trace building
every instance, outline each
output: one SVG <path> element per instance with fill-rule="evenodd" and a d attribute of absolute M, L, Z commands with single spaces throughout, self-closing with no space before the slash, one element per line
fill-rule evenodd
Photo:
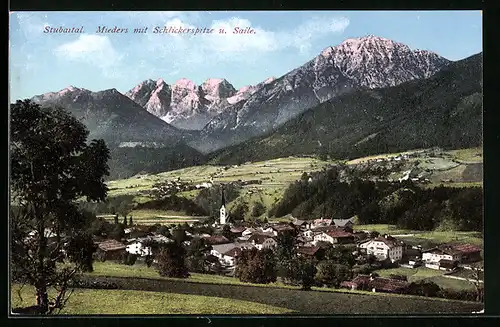
<path fill-rule="evenodd" d="M 96 254 L 98 258 L 102 261 L 109 260 L 120 260 L 123 254 L 127 252 L 126 250 L 127 246 L 122 243 L 115 240 L 108 240 L 101 242 L 97 243 L 98 247 Z"/>
<path fill-rule="evenodd" d="M 155 236 L 150 236 L 134 239 L 129 240 L 126 246 L 126 250 L 128 253 L 135 254 L 142 257 L 152 255 L 152 247 L 146 244 L 151 242 L 160 243 L 170 243 L 174 241 L 164 236 L 160 235 Z"/>
<path fill-rule="evenodd" d="M 441 260 L 456 261 L 460 261 L 461 257 L 461 252 L 454 249 L 450 247 L 438 247 L 430 249 L 422 252 L 422 261 L 425 263 L 426 267 L 437 269 L 434 267 L 439 267 L 439 263 Z"/>
<path fill-rule="evenodd" d="M 352 229 L 354 225 L 354 217 L 353 217 L 349 219 L 333 219 L 333 223 L 336 227 L 341 228 L 348 228 L 352 230 Z"/>
<path fill-rule="evenodd" d="M 237 257 L 241 254 L 241 249 L 252 248 L 254 245 L 247 243 L 229 243 L 225 244 L 213 245 L 210 254 L 214 256 L 218 259 L 222 266 L 231 267 L 235 265 Z"/>
<path fill-rule="evenodd" d="M 261 234 L 253 234 L 248 240 L 249 244 L 250 243 L 258 249 L 261 250 L 267 248 L 271 248 L 277 246 L 277 242 L 274 239 L 274 238 L 269 235 Z"/>
<path fill-rule="evenodd" d="M 242 236 L 242 233 L 247 229 L 244 227 L 232 227 L 230 230 L 233 235 L 238 237 Z"/>
<path fill-rule="evenodd" d="M 205 237 L 201 237 L 204 238 L 206 240 L 208 244 L 212 245 L 225 244 L 231 243 L 231 241 L 225 237 L 221 235 L 211 235 L 213 236 Z"/>
<path fill-rule="evenodd" d="M 387 278 L 375 277 L 364 275 L 359 275 L 351 281 L 345 281 L 341 283 L 341 287 L 350 289 L 355 290 L 370 290 L 373 292 L 398 293 L 404 293 L 407 289 L 411 283 L 404 281 L 395 279 Z"/>
<path fill-rule="evenodd" d="M 275 224 L 277 225 L 272 225 L 270 228 L 273 234 L 276 236 L 280 233 L 283 232 L 294 232 L 295 230 L 295 228 L 287 224 Z"/>
<path fill-rule="evenodd" d="M 324 256 L 325 251 L 323 248 L 316 246 L 302 246 L 297 248 L 297 253 L 299 256 L 310 257 L 317 258 L 315 259 L 321 260 Z"/>
<path fill-rule="evenodd" d="M 219 219 L 219 223 L 220 225 L 224 225 L 227 223 L 228 217 L 225 205 L 226 205 L 225 200 L 224 192 L 224 188 L 222 187 L 221 195 L 222 201 L 221 207 L 219 211 L 220 216 Z"/>
<path fill-rule="evenodd" d="M 460 262 L 463 263 L 470 263 L 480 261 L 482 260 L 481 255 L 481 251 L 482 251 L 480 247 L 470 244 L 459 244 L 457 245 L 452 245 L 451 248 L 460 252 L 461 254 Z"/>
<path fill-rule="evenodd" d="M 352 233 L 346 232 L 342 230 L 331 230 L 314 236 L 314 243 L 320 242 L 320 241 L 324 242 L 328 242 L 332 244 L 343 244 L 354 243 L 354 236 Z"/>
<path fill-rule="evenodd" d="M 395 239 L 391 237 L 386 235 L 386 236 L 373 239 L 367 241 L 360 244 L 359 247 L 360 251 L 368 255 L 373 255 L 380 261 L 389 259 L 392 262 L 400 261 L 403 256 L 403 244 Z"/>

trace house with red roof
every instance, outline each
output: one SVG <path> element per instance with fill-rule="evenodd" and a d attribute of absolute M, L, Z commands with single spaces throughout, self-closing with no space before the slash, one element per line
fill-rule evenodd
<path fill-rule="evenodd" d="M 221 235 L 214 235 L 207 237 L 203 237 L 210 245 L 225 244 L 230 243 L 232 242 L 225 237 Z"/>
<path fill-rule="evenodd" d="M 297 248 L 297 252 L 298 256 L 310 257 L 311 258 L 313 257 L 319 260 L 321 260 L 324 256 L 325 251 L 323 248 L 316 246 L 302 246 Z"/>
<path fill-rule="evenodd" d="M 404 293 L 409 286 L 411 286 L 409 282 L 396 279 L 388 278 L 376 277 L 365 275 L 359 275 L 350 281 L 345 281 L 341 283 L 341 287 L 350 289 L 354 290 L 358 289 L 363 290 L 370 290 L 373 292 L 398 293 Z"/>
<path fill-rule="evenodd" d="M 463 263 L 469 263 L 476 262 L 482 260 L 481 255 L 481 251 L 483 250 L 479 247 L 475 245 L 471 244 L 457 244 L 450 247 L 457 251 L 461 252 L 460 262 Z"/>

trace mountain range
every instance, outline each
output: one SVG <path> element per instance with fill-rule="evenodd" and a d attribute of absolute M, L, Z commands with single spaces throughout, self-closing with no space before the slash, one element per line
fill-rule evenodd
<path fill-rule="evenodd" d="M 33 101 L 44 106 L 63 107 L 88 127 L 90 139 L 104 138 L 110 150 L 111 158 L 109 164 L 111 173 L 110 178 L 126 178 L 141 171 L 158 172 L 189 166 L 205 160 L 204 155 L 187 145 L 183 140 L 183 132 L 161 120 L 115 89 L 94 92 L 81 88 L 71 86 L 58 92 L 52 92 L 32 97 Z"/>
<path fill-rule="evenodd" d="M 361 90 L 336 97 L 306 111 L 264 136 L 253 138 L 237 145 L 228 147 L 210 154 L 212 163 L 236 164 L 248 161 L 257 161 L 300 154 L 327 156 L 334 158 L 353 158 L 382 153 L 391 153 L 405 150 L 437 146 L 450 149 L 480 146 L 482 142 L 482 53 L 463 60 L 452 63 L 428 79 L 413 80 L 393 87 Z"/>
<path fill-rule="evenodd" d="M 317 56 L 303 65 L 278 78 L 271 77 L 255 85 L 246 86 L 237 90 L 225 78 L 211 78 L 198 85 L 185 77 L 169 85 L 163 79 L 143 81 L 123 95 L 114 89 L 96 92 L 74 87 L 37 96 L 32 100 L 45 105 L 58 105 L 66 108 L 84 122 L 91 132 L 91 137 L 103 138 L 115 148 L 128 153 L 119 155 L 121 161 L 130 160 L 140 148 L 154 156 L 156 164 L 140 170 L 174 168 L 204 161 L 208 152 L 214 160 L 226 161 L 231 157 L 240 159 L 312 152 L 341 156 L 416 145 L 420 134 L 428 135 L 421 144 L 439 143 L 454 146 L 476 142 L 477 131 L 468 133 L 459 123 L 460 119 L 475 117 L 481 92 L 476 86 L 481 77 L 473 62 L 483 61 L 481 56 L 454 63 L 430 51 L 414 50 L 403 44 L 383 38 L 370 35 L 365 37 L 348 39 L 336 46 L 326 48 Z M 173 149 L 186 159 L 165 164 L 157 153 L 162 151 L 171 157 Z M 134 164 L 123 170 L 125 174 L 133 174 L 140 167 Z M 391 131 L 392 126 L 407 131 L 399 134 Z M 300 131 L 302 138 L 298 141 L 293 133 Z M 431 137 L 432 131 L 440 137 Z M 463 86 L 455 89 L 456 82 Z M 480 124 L 472 127 L 480 130 Z M 468 112 L 472 105 L 474 113 Z M 463 133 L 470 136 L 459 137 Z"/>

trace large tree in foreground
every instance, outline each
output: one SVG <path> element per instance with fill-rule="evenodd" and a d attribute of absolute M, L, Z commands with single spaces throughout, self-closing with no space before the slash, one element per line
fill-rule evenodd
<path fill-rule="evenodd" d="M 77 200 L 100 201 L 105 199 L 107 192 L 103 177 L 109 174 L 107 163 L 109 156 L 109 151 L 103 140 L 94 140 L 87 144 L 87 138 L 89 133 L 85 126 L 62 109 L 42 108 L 29 100 L 18 101 L 10 107 L 11 205 L 10 225 L 11 229 L 11 271 L 13 280 L 33 285 L 36 290 L 37 305 L 35 312 L 44 314 L 51 313 L 63 306 L 69 295 L 68 282 L 79 272 L 92 269 L 91 255 L 95 249 L 87 231 L 93 216 L 79 209 Z M 49 291 L 52 287 L 56 289 L 54 299 L 49 299 Z"/>

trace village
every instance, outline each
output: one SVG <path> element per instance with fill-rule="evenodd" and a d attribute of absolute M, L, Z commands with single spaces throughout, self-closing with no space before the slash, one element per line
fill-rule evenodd
<path fill-rule="evenodd" d="M 284 232 L 293 235 L 295 249 L 298 256 L 320 260 L 324 257 L 326 249 L 330 247 L 348 249 L 357 263 L 370 263 L 371 270 L 392 269 L 399 267 L 413 269 L 420 267 L 441 271 L 444 277 L 472 282 L 483 283 L 479 278 L 453 276 L 459 271 L 478 271 L 482 274 L 482 268 L 477 268 L 476 263 L 481 262 L 481 248 L 467 243 L 447 243 L 429 248 L 423 248 L 419 245 L 410 245 L 399 239 L 397 235 L 389 235 L 361 229 L 355 223 L 355 219 L 329 219 L 325 218 L 307 221 L 291 217 L 291 223 L 277 222 L 259 223 L 233 222 L 226 210 L 224 196 L 222 196 L 222 205 L 219 211 L 219 219 L 213 222 L 190 222 L 183 230 L 183 246 L 187 247 L 196 239 L 203 239 L 210 247 L 210 255 L 212 259 L 212 267 L 218 267 L 207 272 L 233 277 L 242 250 L 255 248 L 259 250 L 277 248 L 277 237 Z M 118 260 L 127 254 L 135 256 L 138 262 L 146 260 L 152 256 L 151 242 L 158 244 L 175 242 L 166 225 L 155 229 L 128 225 L 121 240 L 113 239 L 102 239 L 96 240 L 97 247 L 96 258 L 101 261 L 110 260 Z M 361 272 L 340 283 L 341 288 L 353 290 L 364 289 L 372 292 L 403 293 L 411 283 L 400 276 L 380 277 L 377 273 Z M 172 224 L 171 229 L 181 229 Z"/>

